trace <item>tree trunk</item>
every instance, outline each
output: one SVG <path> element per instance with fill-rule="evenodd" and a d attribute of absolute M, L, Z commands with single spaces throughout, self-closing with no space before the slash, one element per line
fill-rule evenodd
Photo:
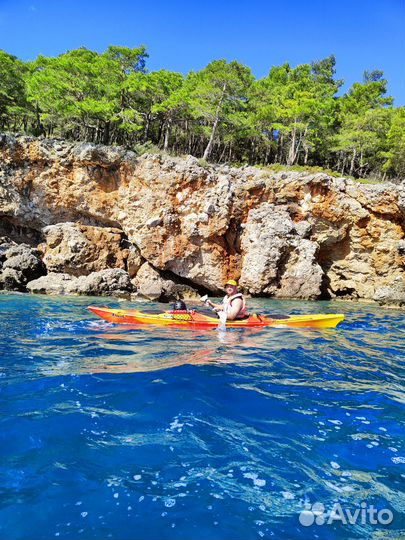
<path fill-rule="evenodd" d="M 169 140 L 171 127 L 171 123 L 172 121 L 170 117 L 167 120 L 165 130 L 164 139 L 164 143 L 163 148 L 164 152 L 167 152 L 168 150 L 169 144 Z"/>
<path fill-rule="evenodd" d="M 344 175 L 345 167 L 346 167 L 347 157 L 346 155 L 343 155 L 342 162 L 341 174 Z"/>
<path fill-rule="evenodd" d="M 309 147 L 307 143 L 306 145 L 306 137 L 308 129 L 308 127 L 306 126 L 304 131 L 303 138 L 304 153 L 304 165 L 307 165 L 308 158 L 309 152 Z M 298 154 L 298 150 L 297 148 L 297 152 Z"/>
<path fill-rule="evenodd" d="M 350 176 L 352 176 L 354 171 L 354 167 L 356 155 L 356 148 L 355 150 L 354 148 L 353 153 L 350 166 L 350 170 L 349 172 Z"/>
<path fill-rule="evenodd" d="M 103 144 L 107 145 L 108 143 L 109 145 L 110 133 L 110 122 L 106 122 L 104 127 L 103 134 Z"/>
<path fill-rule="evenodd" d="M 223 87 L 221 96 L 217 106 L 215 118 L 210 138 L 203 155 L 203 159 L 207 160 L 209 157 L 212 149 L 213 143 L 216 133 L 217 128 L 219 121 L 219 117 L 221 108 L 225 93 L 226 88 L 226 84 L 224 84 Z"/>
<path fill-rule="evenodd" d="M 222 152 L 219 158 L 218 162 L 222 162 L 222 160 L 224 157 L 227 149 L 227 145 L 225 144 Z"/>
<path fill-rule="evenodd" d="M 282 163 L 283 149 L 283 145 L 284 139 L 283 135 L 280 135 L 279 137 L 277 153 L 276 158 L 276 162 L 278 163 Z"/>
<path fill-rule="evenodd" d="M 207 160 L 209 157 L 211 153 L 214 139 L 219 120 L 219 116 L 216 116 L 213 126 L 209 141 L 206 147 L 203 155 L 203 159 Z"/>
<path fill-rule="evenodd" d="M 150 120 L 150 114 L 147 114 L 146 119 L 145 131 L 144 135 L 144 139 L 143 141 L 144 143 L 147 142 L 149 134 Z"/>
<path fill-rule="evenodd" d="M 287 163 L 288 166 L 292 166 L 293 165 L 295 161 L 295 156 L 296 134 L 296 129 L 294 126 L 292 134 L 292 138 L 288 156 Z"/>
<path fill-rule="evenodd" d="M 304 159 L 304 163 L 305 167 L 307 165 L 309 150 L 308 146 L 306 146 L 305 149 Z"/>

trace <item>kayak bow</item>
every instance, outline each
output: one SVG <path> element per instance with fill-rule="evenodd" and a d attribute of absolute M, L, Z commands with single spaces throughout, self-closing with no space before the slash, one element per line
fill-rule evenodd
<path fill-rule="evenodd" d="M 157 314 L 150 314 L 135 310 L 111 309 L 89 306 L 88 309 L 96 315 L 110 323 L 119 324 L 135 325 L 140 324 L 149 324 L 161 326 L 180 326 L 192 328 L 210 328 L 217 327 L 220 322 L 218 318 L 200 314 L 196 312 L 186 313 L 174 313 L 169 311 Z M 231 328 L 288 327 L 334 328 L 345 319 L 343 314 L 321 314 L 292 316 L 282 319 L 272 318 L 254 314 L 245 319 L 241 320 L 227 321 L 226 326 Z"/>

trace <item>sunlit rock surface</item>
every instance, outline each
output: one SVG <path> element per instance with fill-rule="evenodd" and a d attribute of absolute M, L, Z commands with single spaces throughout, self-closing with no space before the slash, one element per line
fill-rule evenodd
<path fill-rule="evenodd" d="M 250 167 L 240 169 L 223 166 L 201 167 L 195 158 L 175 158 L 159 155 L 137 155 L 124 149 L 91 144 L 1 135 L 0 143 L 0 234 L 8 235 L 15 241 L 37 246 L 48 273 L 58 272 L 78 277 L 109 269 L 118 269 L 128 274 L 128 291 L 135 288 L 167 298 L 181 296 L 184 291 L 205 290 L 218 294 L 229 275 L 238 278 L 246 294 L 307 299 L 335 297 L 367 299 L 394 304 L 404 303 L 404 235 L 405 190 L 403 185 L 382 184 L 370 185 L 325 175 L 290 172 L 275 173 Z M 11 272 L 0 258 L 0 275 Z M 183 283 L 188 289 L 178 288 Z"/>

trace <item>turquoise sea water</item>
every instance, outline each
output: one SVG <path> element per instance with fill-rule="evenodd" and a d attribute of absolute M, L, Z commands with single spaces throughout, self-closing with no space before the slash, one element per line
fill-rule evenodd
<path fill-rule="evenodd" d="M 104 299 L 34 297 L 17 295 L 0 295 L 0 538 L 229 539 L 314 539 L 397 538 L 405 533 L 404 347 L 405 325 L 403 312 L 364 304 L 284 302 L 257 300 L 250 303 L 266 312 L 291 313 L 343 312 L 348 319 L 335 330 L 246 329 L 198 331 L 150 327 L 127 329 L 105 323 L 84 309 L 89 303 L 124 307 L 130 304 Z M 330 511 L 337 502 L 343 512 L 365 511 L 373 505 L 385 521 L 392 514 L 392 522 L 385 525 L 359 517 L 353 524 L 330 518 Z M 317 513 L 311 513 L 315 502 L 324 505 Z"/>

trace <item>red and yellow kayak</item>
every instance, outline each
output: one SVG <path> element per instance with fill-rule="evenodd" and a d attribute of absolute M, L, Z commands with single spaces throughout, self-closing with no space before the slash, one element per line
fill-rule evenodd
<path fill-rule="evenodd" d="M 162 313 L 154 314 L 144 313 L 137 310 L 109 309 L 90 306 L 87 308 L 96 315 L 111 323 L 118 324 L 136 325 L 141 324 L 149 324 L 161 326 L 179 326 L 193 328 L 211 328 L 218 327 L 220 319 L 195 312 L 188 312 L 178 313 L 167 311 Z M 343 314 L 321 314 L 292 316 L 280 319 L 263 316 L 254 314 L 245 319 L 226 322 L 226 327 L 237 328 L 284 327 L 334 328 L 345 319 Z"/>

